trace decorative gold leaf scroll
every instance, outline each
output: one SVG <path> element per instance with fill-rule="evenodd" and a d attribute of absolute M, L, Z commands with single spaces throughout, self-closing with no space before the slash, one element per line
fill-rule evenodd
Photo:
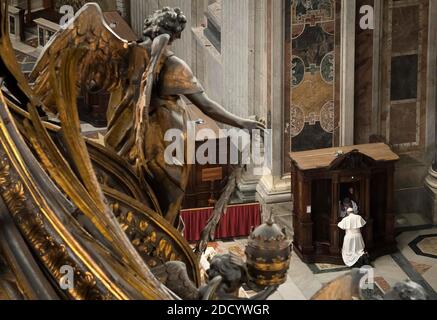
<path fill-rule="evenodd" d="M 37 253 L 42 262 L 53 277 L 58 279 L 60 273 L 55 271 L 63 259 L 72 261 L 85 276 L 80 279 L 92 286 L 97 285 L 96 294 L 104 298 L 127 299 L 131 298 L 162 299 L 170 299 L 174 297 L 152 274 L 121 228 L 109 206 L 97 181 L 85 143 L 80 135 L 79 125 L 75 100 L 75 86 L 69 83 L 74 83 L 74 72 L 71 61 L 78 51 L 67 51 L 60 65 L 55 66 L 62 71 L 64 79 L 52 79 L 52 85 L 55 91 L 56 103 L 62 124 L 64 141 L 70 156 L 70 163 L 65 159 L 48 133 L 37 112 L 37 107 L 42 105 L 27 83 L 18 67 L 9 39 L 7 24 L 7 1 L 0 0 L 1 27 L 0 32 L 0 55 L 1 61 L 16 80 L 19 88 L 28 100 L 27 106 L 30 119 L 24 120 L 22 126 L 41 159 L 42 165 L 70 201 L 91 220 L 110 245 L 107 249 L 92 238 L 71 218 L 71 214 L 66 207 L 66 199 L 50 181 L 27 147 L 19 132 L 9 111 L 5 109 L 6 101 L 2 97 L 0 132 L 0 141 L 12 168 L 16 169 L 20 183 L 15 183 L 8 193 L 2 194 L 8 204 L 10 210 L 16 212 L 15 218 L 22 231 L 26 234 L 26 228 L 20 215 L 25 214 L 28 219 L 37 221 L 30 230 L 34 232 L 46 232 L 47 236 L 40 238 L 50 242 L 45 244 L 34 240 L 29 232 L 26 236 L 29 244 Z M 69 292 L 72 298 L 91 298 L 83 294 Z M 87 32 L 87 25 L 80 25 L 77 29 L 78 33 Z M 97 11 L 101 19 L 101 13 L 96 6 L 90 5 L 88 9 Z M 26 207 L 21 206 L 22 201 L 27 202 Z"/>

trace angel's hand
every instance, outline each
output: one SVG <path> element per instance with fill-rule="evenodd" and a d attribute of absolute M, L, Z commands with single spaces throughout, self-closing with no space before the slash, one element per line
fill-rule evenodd
<path fill-rule="evenodd" d="M 258 133 L 255 131 L 259 131 L 259 134 L 260 138 L 264 140 L 266 133 L 266 124 L 264 120 L 257 117 L 255 120 L 244 120 L 241 126 L 242 129 L 248 130 L 251 135 L 256 134 Z"/>
<path fill-rule="evenodd" d="M 247 119 L 248 120 L 244 120 L 242 124 L 242 128 L 251 131 L 255 130 L 259 130 L 263 131 L 266 130 L 266 126 L 263 122 L 255 120 L 251 120 Z"/>

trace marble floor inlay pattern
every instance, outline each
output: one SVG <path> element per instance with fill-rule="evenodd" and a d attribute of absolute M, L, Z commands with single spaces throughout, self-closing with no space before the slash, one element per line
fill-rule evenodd
<path fill-rule="evenodd" d="M 436 255 L 437 247 L 435 242 L 437 238 L 437 227 L 409 229 L 398 234 L 397 239 L 399 251 L 392 255 L 383 256 L 372 262 L 372 266 L 374 271 L 375 293 L 382 295 L 391 290 L 396 283 L 410 279 L 421 284 L 433 300 L 437 300 L 437 262 Z M 308 300 L 325 285 L 349 272 L 349 268 L 342 266 L 326 264 L 314 264 L 308 265 L 301 261 L 297 255 L 293 254 L 286 283 L 279 287 L 278 291 L 272 295 L 271 300 Z M 232 252 L 245 260 L 244 251 L 247 239 L 236 239 L 232 241 L 224 242 L 218 241 L 210 245 L 217 254 Z M 244 295 L 251 296 L 253 292 L 243 290 Z"/>
<path fill-rule="evenodd" d="M 432 258 L 437 259 L 437 234 L 433 234 L 429 235 L 423 235 L 419 236 L 410 243 L 409 245 L 416 254 L 421 255 Z"/>
<path fill-rule="evenodd" d="M 349 268 L 344 266 L 338 265 L 328 264 L 317 263 L 313 264 L 309 264 L 308 266 L 314 274 L 318 274 L 336 272 L 347 271 L 350 269 Z"/>
<path fill-rule="evenodd" d="M 392 254 L 392 257 L 408 276 L 409 279 L 421 285 L 426 291 L 429 295 L 431 299 L 436 300 L 437 300 L 437 294 L 434 290 L 423 277 L 422 275 L 415 270 L 411 264 L 402 254 L 403 253 L 397 252 L 399 253 Z"/>

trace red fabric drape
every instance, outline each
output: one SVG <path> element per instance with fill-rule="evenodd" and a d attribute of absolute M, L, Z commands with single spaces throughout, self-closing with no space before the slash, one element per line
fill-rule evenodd
<path fill-rule="evenodd" d="M 243 237 L 249 236 L 252 227 L 256 227 L 261 224 L 260 205 L 256 204 L 229 206 L 226 214 L 222 218 L 216 233 L 216 239 L 221 239 Z M 201 209 L 181 210 L 181 217 L 185 224 L 185 237 L 188 242 L 195 242 L 200 240 L 201 233 L 212 214 L 214 208 L 205 208 Z"/>

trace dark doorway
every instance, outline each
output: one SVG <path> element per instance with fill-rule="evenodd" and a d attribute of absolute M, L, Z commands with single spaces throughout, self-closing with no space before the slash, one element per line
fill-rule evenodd
<path fill-rule="evenodd" d="M 339 201 L 344 202 L 347 198 L 355 202 L 358 207 L 358 212 L 362 203 L 360 196 L 360 184 L 359 180 L 354 182 L 344 183 L 340 185 L 340 197 Z"/>

